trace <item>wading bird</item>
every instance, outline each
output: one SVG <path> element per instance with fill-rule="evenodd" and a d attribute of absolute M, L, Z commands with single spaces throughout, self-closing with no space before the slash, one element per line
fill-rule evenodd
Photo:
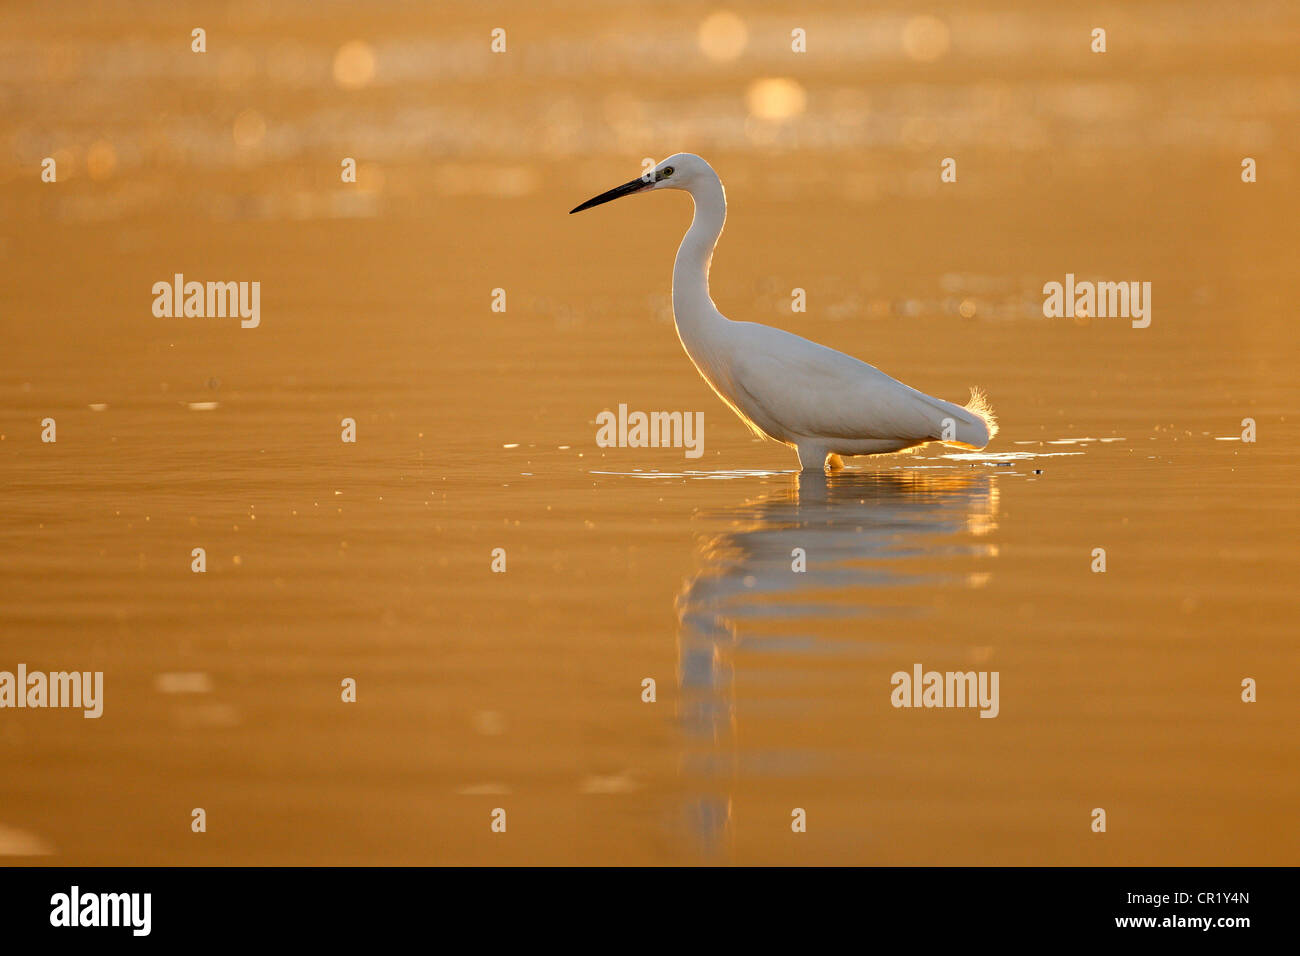
<path fill-rule="evenodd" d="M 672 299 L 677 332 L 686 353 L 711 388 L 756 433 L 796 448 L 803 471 L 839 470 L 842 456 L 892 453 L 934 441 L 976 449 L 985 447 L 998 429 L 993 413 L 978 389 L 965 407 L 921 393 L 857 359 L 785 331 L 761 324 L 728 320 L 714 306 L 707 287 L 711 258 L 725 221 L 726 197 L 720 178 L 705 160 L 691 153 L 677 153 L 630 182 L 588 200 L 570 211 L 574 213 L 629 195 L 663 189 L 683 189 L 692 195 L 695 215 L 675 258 Z"/>

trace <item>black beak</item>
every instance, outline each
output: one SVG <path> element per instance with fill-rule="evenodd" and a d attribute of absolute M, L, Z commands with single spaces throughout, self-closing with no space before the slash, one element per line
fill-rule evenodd
<path fill-rule="evenodd" d="M 655 181 L 639 178 L 610 190 L 584 202 L 570 211 L 571 214 L 635 193 L 653 186 Z"/>

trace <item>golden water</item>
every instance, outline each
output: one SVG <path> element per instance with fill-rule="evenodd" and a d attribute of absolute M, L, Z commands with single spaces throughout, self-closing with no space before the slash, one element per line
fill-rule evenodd
<path fill-rule="evenodd" d="M 938 28 L 908 7 L 829 3 L 796 19 L 780 4 L 745 5 L 746 44 L 728 61 L 728 25 L 697 5 L 492 5 L 481 11 L 291 3 L 103 7 L 76 17 L 39 4 L 0 11 L 0 668 L 103 670 L 105 716 L 48 710 L 0 711 L 0 853 L 14 863 L 629 863 L 1294 864 L 1297 860 L 1296 417 L 1297 10 L 1285 4 L 1157 4 L 1108 9 L 1109 53 L 1088 52 L 1089 18 L 1022 4 L 987 12 L 937 5 Z M 858 356 L 928 393 L 964 402 L 968 385 L 987 389 L 1003 429 L 986 454 L 920 453 L 851 463 L 855 473 L 829 480 L 795 476 L 793 451 L 754 439 L 691 369 L 670 325 L 671 258 L 690 211 L 680 193 L 628 201 L 568 218 L 566 210 L 679 148 L 708 157 L 727 184 L 731 213 L 713 268 L 713 298 L 728 316 L 778 325 Z M 1042 285 L 1066 274 L 1153 283 L 1152 324 L 1042 318 Z M 1000 672 L 1001 712 L 893 709 L 889 676 L 912 667 Z M 595 415 L 622 402 L 634 409 L 705 411 L 705 451 L 597 448 Z M 262 282 L 262 321 L 153 317 L 151 286 L 173 276 Z M 190 53 L 189 30 L 207 20 L 208 53 Z M 341 157 L 359 158 L 358 184 L 339 183 Z M 509 53 L 487 52 L 493 26 L 508 28 Z M 790 27 L 808 29 L 809 53 L 789 53 Z M 938 182 L 942 157 L 958 158 L 958 183 Z M 40 182 L 42 157 L 58 158 L 59 182 Z M 1259 182 L 1241 183 L 1241 157 L 1258 160 Z M 206 548 L 208 573 L 190 573 L 192 548 Z M 1108 833 L 1090 832 L 1092 808 L 1107 809 Z M 357 444 L 340 442 L 342 418 L 357 420 Z M 794 807 L 808 811 L 808 833 L 790 832 Z M 488 829 L 495 807 L 508 811 L 507 834 Z M 506 548 L 508 572 L 490 572 L 492 549 Z M 794 287 L 807 289 L 808 312 L 791 314 Z M 44 417 L 57 420 L 57 443 L 39 441 Z M 807 551 L 807 574 L 790 572 L 792 549 Z M 1258 703 L 1240 701 L 1245 677 L 1258 681 Z M 207 810 L 207 833 L 190 832 L 194 807 Z"/>

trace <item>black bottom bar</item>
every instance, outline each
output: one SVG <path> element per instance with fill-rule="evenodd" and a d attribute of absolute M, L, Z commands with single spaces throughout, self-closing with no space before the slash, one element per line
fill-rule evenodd
<path fill-rule="evenodd" d="M 881 931 L 904 932 L 923 945 L 950 938 L 981 946 L 995 941 L 1130 937 L 1140 942 L 1209 940 L 1230 946 L 1258 928 L 1282 930 L 1290 918 L 1282 912 L 1296 879 L 1290 869 L 759 869 L 533 870 L 154 868 L 17 868 L 0 870 L 0 921 L 7 944 L 21 939 L 94 945 L 110 941 L 235 942 L 285 936 L 299 943 L 421 938 L 436 945 L 452 929 L 486 943 L 512 927 L 529 934 L 578 940 L 599 933 L 605 939 L 679 941 L 702 921 L 729 937 L 780 930 L 818 946 L 828 930 L 846 928 L 854 938 L 867 943 Z"/>

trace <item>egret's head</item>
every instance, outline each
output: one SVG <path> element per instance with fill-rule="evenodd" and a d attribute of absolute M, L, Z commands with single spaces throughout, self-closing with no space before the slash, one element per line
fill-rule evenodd
<path fill-rule="evenodd" d="M 677 153 L 664 160 L 638 178 L 590 199 L 571 210 L 571 214 L 629 195 L 661 189 L 681 189 L 688 190 L 705 175 L 716 179 L 716 175 L 708 164 L 699 156 L 689 153 Z"/>

